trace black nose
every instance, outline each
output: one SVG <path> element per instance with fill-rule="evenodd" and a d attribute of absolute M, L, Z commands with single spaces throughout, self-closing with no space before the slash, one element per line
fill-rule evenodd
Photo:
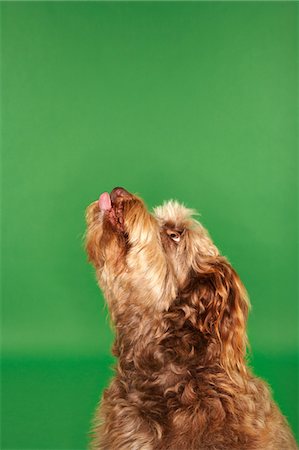
<path fill-rule="evenodd" d="M 124 200 L 128 200 L 133 198 L 132 193 L 131 195 L 128 191 L 121 187 L 116 187 L 111 191 L 110 196 L 112 202 L 115 202 L 117 198 L 121 198 Z"/>

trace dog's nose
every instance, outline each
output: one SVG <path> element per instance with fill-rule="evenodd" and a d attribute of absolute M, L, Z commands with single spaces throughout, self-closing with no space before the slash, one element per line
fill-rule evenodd
<path fill-rule="evenodd" d="M 129 200 L 133 198 L 132 193 L 131 195 L 128 191 L 121 187 L 116 187 L 111 191 L 110 196 L 111 200 L 113 203 L 119 198 L 121 198 L 123 200 Z"/>

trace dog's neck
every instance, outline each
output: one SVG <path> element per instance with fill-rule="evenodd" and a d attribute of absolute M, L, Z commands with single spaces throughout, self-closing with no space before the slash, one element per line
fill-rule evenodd
<path fill-rule="evenodd" d="M 145 378 L 154 378 L 155 374 L 159 375 L 160 380 L 164 380 L 165 387 L 177 383 L 179 379 L 202 376 L 206 373 L 225 374 L 225 369 L 221 364 L 221 344 L 216 336 L 206 336 L 198 329 L 194 327 L 185 315 L 186 300 L 177 299 L 169 310 L 164 312 L 158 312 L 148 309 L 141 310 L 131 305 L 118 319 L 115 325 L 115 340 L 112 353 L 118 358 L 118 363 L 122 373 L 138 372 Z M 238 370 L 235 375 L 238 379 Z M 244 370 L 246 370 L 245 361 L 244 362 Z"/>

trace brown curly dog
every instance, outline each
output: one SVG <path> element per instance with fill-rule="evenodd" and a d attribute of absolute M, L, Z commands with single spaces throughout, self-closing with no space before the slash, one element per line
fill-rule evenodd
<path fill-rule="evenodd" d="M 272 399 L 267 385 L 253 375 L 246 365 L 246 322 L 249 304 L 245 290 L 238 276 L 225 257 L 221 256 L 203 226 L 191 216 L 195 213 L 172 200 L 155 209 L 153 214 L 149 213 L 141 199 L 122 188 L 114 188 L 110 195 L 105 193 L 87 208 L 86 248 L 90 260 L 95 267 L 99 284 L 104 293 L 115 328 L 114 354 L 118 359 L 114 377 L 104 395 L 96 415 L 92 445 L 93 449 L 116 450 L 289 450 L 298 448 L 285 419 Z"/>

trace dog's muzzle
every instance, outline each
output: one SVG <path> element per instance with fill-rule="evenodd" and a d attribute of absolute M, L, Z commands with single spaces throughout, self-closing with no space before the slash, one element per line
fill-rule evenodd
<path fill-rule="evenodd" d="M 121 187 L 116 187 L 110 192 L 112 193 L 105 192 L 100 195 L 99 202 L 99 208 L 103 211 L 110 211 L 114 206 L 118 206 L 121 202 L 128 200 L 130 200 L 134 197 L 128 191 Z"/>

